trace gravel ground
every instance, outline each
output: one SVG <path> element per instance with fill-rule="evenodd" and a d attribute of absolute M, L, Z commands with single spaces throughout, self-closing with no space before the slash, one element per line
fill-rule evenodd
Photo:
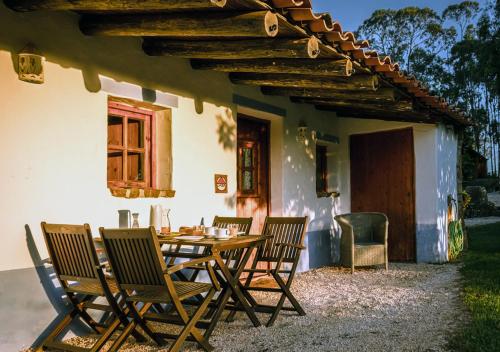
<path fill-rule="evenodd" d="M 389 272 L 379 269 L 358 270 L 353 276 L 347 269 L 323 268 L 297 275 L 292 290 L 307 312 L 307 316 L 301 317 L 288 312 L 281 314 L 272 328 L 255 328 L 240 312 L 233 323 L 220 322 L 210 341 L 218 351 L 252 352 L 257 351 L 431 351 L 446 351 L 446 339 L 457 326 L 463 323 L 465 315 L 459 302 L 458 265 L 391 264 Z M 126 352 L 155 352 L 168 350 L 148 344 L 136 344 L 131 340 L 120 350 Z M 90 338 L 75 338 L 74 343 L 80 345 L 88 345 Z M 194 344 L 185 344 L 184 351 L 199 351 Z M 268 302 L 275 300 L 274 296 L 263 294 L 259 297 Z M 267 315 L 258 315 L 264 322 Z"/>

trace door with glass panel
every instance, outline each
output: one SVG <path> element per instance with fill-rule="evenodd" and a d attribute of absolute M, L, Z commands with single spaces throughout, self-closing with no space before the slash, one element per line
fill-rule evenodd
<path fill-rule="evenodd" d="M 269 121 L 261 120 L 239 114 L 237 128 L 237 167 L 238 171 L 237 190 L 237 215 L 243 217 L 253 217 L 252 227 L 250 233 L 259 233 L 262 229 L 265 219 L 269 212 Z"/>

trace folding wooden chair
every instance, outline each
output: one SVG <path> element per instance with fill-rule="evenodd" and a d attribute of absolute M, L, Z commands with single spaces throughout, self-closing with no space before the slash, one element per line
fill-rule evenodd
<path fill-rule="evenodd" d="M 231 225 L 238 225 L 238 232 L 242 232 L 246 235 L 248 235 L 252 225 L 253 217 L 223 217 L 215 216 L 213 222 L 212 226 L 220 228 L 227 228 Z M 233 267 L 237 267 L 244 251 L 245 250 L 239 249 L 238 250 L 228 251 L 221 253 L 222 258 L 226 261 L 226 265 L 231 268 Z M 232 267 L 229 263 L 233 262 Z"/>
<path fill-rule="evenodd" d="M 115 296 L 119 295 L 119 291 L 115 281 L 104 274 L 103 267 L 99 262 L 94 245 L 89 224 L 74 225 L 48 224 L 42 221 L 41 226 L 52 265 L 56 275 L 68 299 L 72 305 L 72 309 L 52 331 L 35 351 L 42 351 L 46 349 L 54 349 L 66 351 L 99 351 L 111 336 L 119 327 L 129 325 L 126 314 L 120 307 L 122 302 L 118 302 Z M 58 340 L 59 335 L 61 335 L 75 318 L 79 318 L 83 321 L 100 336 L 93 346 L 87 349 L 70 345 Z M 97 310 L 112 313 L 107 324 L 97 323 L 86 310 Z M 97 304 L 93 302 L 99 297 L 105 297 L 108 304 Z M 145 341 L 143 336 L 134 331 L 134 335 L 138 341 Z"/>
<path fill-rule="evenodd" d="M 251 228 L 253 217 L 223 217 L 215 216 L 213 221 L 212 226 L 222 228 L 227 228 L 231 225 L 238 225 L 238 232 L 244 232 L 245 235 L 248 235 Z M 167 264 L 168 266 L 175 265 L 175 259 L 180 257 L 189 258 L 194 258 L 208 255 L 207 251 L 201 254 L 180 252 L 181 246 L 179 245 L 172 249 L 162 251 L 163 255 L 168 258 Z M 225 259 L 227 264 L 233 261 L 233 266 L 237 266 L 242 257 L 243 250 L 234 250 L 221 253 L 222 258 Z M 199 273 L 204 268 L 200 267 L 191 268 L 192 272 L 188 278 L 181 273 L 177 274 L 183 279 L 189 281 L 195 281 Z"/>
<path fill-rule="evenodd" d="M 270 236 L 262 246 L 258 250 L 250 269 L 243 270 L 249 274 L 243 287 L 245 295 L 252 304 L 257 312 L 270 313 L 271 317 L 265 326 L 272 326 L 281 310 L 285 310 L 296 311 L 302 316 L 306 314 L 298 302 L 292 294 L 290 289 L 298 264 L 300 258 L 301 250 L 305 249 L 303 244 L 306 230 L 307 217 L 267 217 L 261 234 Z M 269 305 L 258 304 L 251 295 L 249 291 L 259 291 L 281 293 L 278 303 L 275 306 Z M 252 280 L 255 273 L 263 273 L 270 274 L 278 284 L 279 288 L 261 287 L 252 286 Z M 268 262 L 270 269 L 256 269 L 259 262 Z M 288 299 L 292 305 L 291 307 L 284 306 L 285 299 Z M 286 283 L 280 275 L 285 273 L 288 277 Z M 233 311 L 228 318 L 230 320 L 234 317 L 235 311 Z M 284 264 L 288 264 L 291 268 L 286 268 Z"/>
<path fill-rule="evenodd" d="M 108 229 L 100 228 L 100 232 L 110 265 L 114 274 L 119 288 L 129 309 L 128 316 L 160 345 L 164 344 L 164 337 L 176 339 L 168 351 L 178 351 L 186 339 L 190 336 L 206 351 L 214 350 L 195 325 L 202 316 L 214 294 L 220 287 L 210 263 L 213 257 L 198 258 L 169 267 L 165 263 L 154 227 L 138 229 Z M 172 281 L 172 275 L 187 267 L 204 264 L 212 283 L 206 283 L 182 281 Z M 184 325 L 180 335 L 153 332 L 148 321 L 151 321 Z M 186 299 L 205 293 L 204 300 L 193 314 L 189 316 L 182 303 Z M 147 312 L 155 304 L 171 304 L 177 314 Z M 125 339 L 128 331 L 124 331 L 116 344 L 116 349 Z M 141 310 L 137 310 L 134 303 L 143 303 Z"/>

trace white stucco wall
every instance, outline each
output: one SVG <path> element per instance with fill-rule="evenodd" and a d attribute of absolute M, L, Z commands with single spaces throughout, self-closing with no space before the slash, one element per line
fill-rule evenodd
<path fill-rule="evenodd" d="M 37 243 L 43 244 L 39 227 L 39 221 L 76 223 L 89 222 L 96 233 L 98 226 L 117 227 L 117 209 L 129 209 L 140 214 L 140 224 L 149 225 L 149 205 L 159 203 L 172 209 L 173 226 L 199 223 L 201 216 L 210 219 L 216 214 L 230 214 L 225 197 L 213 193 L 213 174 L 218 173 L 227 174 L 230 180 L 235 180 L 236 154 L 220 145 L 217 130 L 222 120 L 234 125 L 230 110 L 204 102 L 202 113 L 196 113 L 192 99 L 180 97 L 178 108 L 172 108 L 173 160 L 173 184 L 178 196 L 170 199 L 128 199 L 112 197 L 106 185 L 107 97 L 105 92 L 91 93 L 86 90 L 79 71 L 48 62 L 46 66 L 47 81 L 42 86 L 19 81 L 12 67 L 9 53 L 0 51 L 0 74 L 2 81 L 0 88 L 0 128 L 5 135 L 0 140 L 0 158 L 2 162 L 2 179 L 0 191 L 3 196 L 0 206 L 5 234 L 3 238 L 5 246 L 0 248 L 0 270 L 8 270 L 32 265 L 26 245 L 24 224 L 28 225 Z M 234 194 L 236 185 L 233 181 L 229 185 L 229 195 Z M 45 246 L 41 245 L 39 249 L 44 258 Z"/>
<path fill-rule="evenodd" d="M 350 175 L 349 136 L 353 134 L 367 133 L 412 127 L 414 135 L 416 207 L 417 241 L 417 261 L 428 262 L 442 262 L 447 260 L 447 195 L 451 193 L 456 200 L 456 161 L 457 141 L 454 132 L 443 125 L 424 124 L 348 118 L 340 118 L 336 120 L 338 133 L 341 142 L 334 150 L 336 167 L 339 171 L 335 179 L 336 184 L 341 193 L 335 204 L 334 215 L 350 212 Z"/>
<path fill-rule="evenodd" d="M 224 73 L 192 70 L 188 60 L 162 57 L 149 57 L 141 50 L 141 39 L 96 37 L 86 37 L 78 30 L 78 15 L 70 12 L 14 13 L 0 1 L 0 154 L 1 169 L 0 181 L 2 232 L 0 256 L 0 314 L 8 314 L 9 326 L 0 328 L 0 350 L 15 350 L 32 342 L 64 306 L 46 271 L 33 269 L 47 254 L 39 226 L 41 221 L 72 223 L 90 222 L 96 236 L 98 226 L 116 227 L 118 220 L 117 209 L 128 209 L 140 213 L 140 224 L 148 225 L 150 205 L 159 203 L 171 209 L 172 227 L 197 224 L 203 216 L 208 224 L 215 215 L 235 215 L 236 169 L 236 117 L 238 112 L 271 121 L 271 214 L 277 216 L 288 215 L 309 216 L 307 251 L 303 252 L 300 270 L 333 263 L 337 250 L 339 232 L 334 231 L 333 215 L 350 211 L 348 135 L 352 134 L 412 126 L 415 132 L 417 195 L 417 223 L 434 229 L 429 238 L 435 239 L 439 227 L 437 218 L 443 214 L 446 194 L 453 193 L 453 147 L 457 143 L 448 130 L 433 126 L 380 121 L 338 118 L 332 113 L 315 110 L 313 106 L 291 103 L 288 98 L 263 96 L 258 88 L 232 85 Z M 106 184 L 107 94 L 101 87 L 100 76 L 105 76 L 125 85 L 134 84 L 141 88 L 178 96 L 178 107 L 172 107 L 172 128 L 173 184 L 177 196 L 167 199 L 124 199 L 111 196 Z M 340 198 L 317 198 L 315 190 L 315 145 L 310 137 L 313 130 L 341 137 L 339 145 L 328 145 L 329 188 L 340 192 Z M 16 53 L 31 41 L 47 58 L 44 84 L 36 85 L 19 81 L 16 72 Z M 233 103 L 234 93 L 284 110 L 287 116 L 279 116 Z M 214 173 L 228 174 L 229 194 L 214 194 L 213 178 Z M 296 140 L 298 125 L 302 120 L 308 126 L 308 139 L 303 143 Z M 19 313 L 13 319 L 7 302 L 14 302 Z M 20 291 L 11 291 L 8 287 L 25 287 Z M 35 308 L 44 315 L 32 317 Z"/>
<path fill-rule="evenodd" d="M 233 103 L 233 95 L 237 94 L 286 110 L 286 118 L 255 111 L 253 116 L 271 120 L 271 209 L 273 215 L 310 215 L 310 231 L 331 230 L 331 199 L 316 199 L 314 175 L 314 145 L 305 146 L 295 140 L 299 120 L 304 120 L 311 129 L 320 129 L 324 133 L 335 134 L 334 114 L 315 110 L 312 106 L 291 103 L 288 98 L 263 96 L 258 88 L 231 85 L 225 73 L 192 70 L 186 59 L 148 57 L 142 50 L 140 39 L 120 38 L 86 37 L 78 30 L 78 16 L 70 12 L 14 13 L 0 3 L 0 124 L 5 138 L 0 139 L 2 171 L 0 187 L 3 197 L 0 207 L 5 231 L 4 246 L 0 247 L 0 271 L 31 267 L 35 264 L 26 242 L 26 224 L 43 259 L 47 255 L 39 227 L 40 221 L 76 223 L 89 222 L 96 234 L 98 226 L 117 226 L 117 209 L 129 209 L 140 213 L 140 224 L 148 225 L 150 205 L 159 203 L 171 209 L 172 226 L 198 224 L 202 216 L 209 223 L 214 215 L 235 215 L 236 167 L 235 139 L 237 111 L 242 109 Z M 173 199 L 125 199 L 112 197 L 106 187 L 106 101 L 108 93 L 101 89 L 101 76 L 121 82 L 178 96 L 178 108 L 172 108 L 173 160 L 173 184 L 177 194 Z M 16 53 L 29 42 L 33 43 L 46 57 L 45 84 L 37 85 L 19 81 L 16 72 Z M 214 194 L 213 177 L 215 173 L 227 174 L 229 178 L 229 194 Z M 309 259 L 306 253 L 302 268 L 309 268 Z"/>
<path fill-rule="evenodd" d="M 448 260 L 447 252 L 448 244 L 448 194 L 455 200 L 458 200 L 457 189 L 457 150 L 458 142 L 456 134 L 451 126 L 447 126 L 440 124 L 437 132 L 436 139 L 438 160 L 437 175 L 437 227 L 439 238 L 438 253 L 440 254 L 438 260 L 443 263 Z"/>

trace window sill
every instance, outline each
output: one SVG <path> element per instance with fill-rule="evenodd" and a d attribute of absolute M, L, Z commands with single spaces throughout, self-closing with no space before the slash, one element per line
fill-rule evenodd
<path fill-rule="evenodd" d="M 340 196 L 340 193 L 336 191 L 332 191 L 330 192 L 317 192 L 317 197 L 320 198 L 328 198 L 333 197 L 331 198 L 336 198 Z"/>
<path fill-rule="evenodd" d="M 107 187 L 110 191 L 112 196 L 122 198 L 171 198 L 175 196 L 175 190 L 162 190 L 146 188 L 147 189 L 141 188 L 113 187 Z"/>

